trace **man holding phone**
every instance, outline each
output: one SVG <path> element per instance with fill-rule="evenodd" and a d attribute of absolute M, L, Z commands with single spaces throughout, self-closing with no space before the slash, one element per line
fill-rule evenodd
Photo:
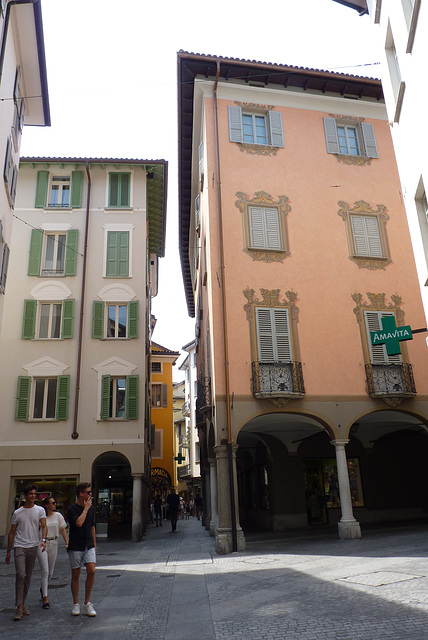
<path fill-rule="evenodd" d="M 91 617 L 97 616 L 90 599 L 95 577 L 96 551 L 95 511 L 92 505 L 92 500 L 90 488 L 90 483 L 82 482 L 75 487 L 76 497 L 76 502 L 67 509 L 67 518 L 70 526 L 68 552 L 72 575 L 71 582 L 71 588 L 73 599 L 72 615 L 80 615 L 81 611 L 79 601 L 79 581 L 81 568 L 84 564 L 86 569 L 85 598 L 82 612 Z"/>

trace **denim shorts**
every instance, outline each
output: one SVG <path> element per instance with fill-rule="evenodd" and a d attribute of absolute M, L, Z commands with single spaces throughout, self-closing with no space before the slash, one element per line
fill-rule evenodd
<path fill-rule="evenodd" d="M 84 551 L 72 550 L 68 551 L 69 560 L 71 569 L 75 569 L 80 568 L 88 563 L 96 563 L 96 555 L 95 548 L 86 549 Z"/>

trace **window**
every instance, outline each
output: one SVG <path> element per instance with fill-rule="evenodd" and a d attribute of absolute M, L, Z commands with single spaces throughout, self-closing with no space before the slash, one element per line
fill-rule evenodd
<path fill-rule="evenodd" d="M 83 179 L 83 172 L 75 170 L 70 173 L 64 174 L 60 172 L 53 174 L 46 170 L 42 170 L 37 173 L 36 195 L 35 202 L 35 208 L 81 208 Z"/>
<path fill-rule="evenodd" d="M 12 128 L 12 135 L 15 151 L 17 152 L 19 151 L 20 141 L 24 123 L 25 113 L 25 105 L 24 100 L 20 99 L 14 106 L 14 118 Z"/>
<path fill-rule="evenodd" d="M 22 339 L 71 339 L 73 335 L 74 311 L 75 302 L 72 298 L 64 301 L 49 302 L 33 300 L 24 300 L 24 307 L 22 335 Z"/>
<path fill-rule="evenodd" d="M 106 267 L 106 277 L 115 277 L 117 278 L 129 276 L 129 239 L 130 233 L 127 231 L 107 231 L 107 244 Z"/>
<path fill-rule="evenodd" d="M 390 316 L 395 316 L 394 312 L 382 311 L 364 311 L 364 315 L 370 359 L 371 364 L 377 365 L 378 364 L 402 364 L 402 358 L 401 354 L 389 356 L 387 353 L 385 344 L 372 345 L 371 343 L 370 332 L 380 331 L 382 327 L 381 319 Z"/>
<path fill-rule="evenodd" d="M 350 207 L 345 201 L 338 201 L 340 207 L 338 214 L 343 220 L 346 226 L 346 234 L 348 243 L 349 259 L 353 261 L 361 268 L 376 269 L 383 268 L 391 262 L 386 231 L 386 223 L 389 218 L 385 206 L 380 204 L 375 208 L 371 208 L 369 204 L 361 200 L 354 203 L 354 207 Z"/>
<path fill-rule="evenodd" d="M 166 407 L 168 403 L 168 388 L 166 384 L 152 384 L 152 407 Z"/>
<path fill-rule="evenodd" d="M 378 219 L 374 216 L 365 216 L 351 215 L 351 223 L 353 236 L 355 256 L 359 256 L 382 257 L 383 255 L 381 239 L 379 230 Z"/>
<path fill-rule="evenodd" d="M 151 371 L 154 373 L 162 373 L 162 363 L 160 362 L 153 362 L 152 360 L 151 367 Z"/>
<path fill-rule="evenodd" d="M 1 231 L 0 233 L 0 261 L 1 259 L 0 268 L 0 293 L 5 293 L 6 284 L 8 268 L 10 251 L 9 247 L 6 242 L 3 246 L 1 240 Z"/>
<path fill-rule="evenodd" d="M 281 242 L 280 225 L 278 211 L 276 208 L 250 206 L 248 209 L 250 232 L 250 246 L 254 249 L 265 249 L 282 250 Z"/>
<path fill-rule="evenodd" d="M 328 118 L 323 118 L 326 143 L 328 153 L 355 156 L 364 156 L 370 158 L 378 158 L 378 154 L 373 125 L 365 122 L 360 122 L 357 124 L 352 120 L 348 120 L 345 118 Z"/>
<path fill-rule="evenodd" d="M 244 112 L 240 106 L 228 106 L 229 126 L 229 138 L 231 142 L 251 144 L 284 148 L 284 143 L 282 121 L 282 117 L 280 112 L 270 110 L 266 112 L 261 111 Z"/>
<path fill-rule="evenodd" d="M 66 208 L 70 207 L 70 176 L 52 176 L 50 196 L 48 207 L 59 208 Z"/>
<path fill-rule="evenodd" d="M 41 229 L 32 229 L 29 264 L 28 275 L 33 276 L 53 277 L 58 276 L 71 276 L 76 274 L 77 245 L 78 235 L 78 230 L 74 229 L 70 229 L 67 231 L 45 231 Z"/>
<path fill-rule="evenodd" d="M 118 303 L 99 301 L 93 301 L 93 320 L 92 337 L 97 339 L 120 338 L 131 339 L 138 338 L 139 332 L 139 302 L 134 300 L 126 303 Z"/>
<path fill-rule="evenodd" d="M 258 352 L 258 358 L 260 362 L 275 362 L 277 361 L 288 362 L 292 361 L 292 351 L 289 326 L 289 309 L 255 307 L 256 317 L 257 342 Z"/>
<path fill-rule="evenodd" d="M 117 376 L 103 375 L 101 382 L 101 420 L 114 419 L 127 419 L 129 420 L 138 419 L 139 407 L 139 375 Z"/>
<path fill-rule="evenodd" d="M 131 173 L 121 173 L 109 172 L 109 184 L 108 207 L 113 208 L 130 208 L 130 195 Z"/>
<path fill-rule="evenodd" d="M 405 84 L 402 78 L 399 60 L 390 25 L 388 24 L 385 46 L 385 50 L 392 90 L 395 101 L 395 105 L 394 122 L 398 122 L 400 117 L 404 95 L 405 88 Z"/>
<path fill-rule="evenodd" d="M 62 376 L 43 377 L 21 376 L 18 379 L 16 410 L 15 420 L 19 421 L 44 420 L 68 420 L 70 376 L 64 375 Z"/>
<path fill-rule="evenodd" d="M 4 166 L 4 170 L 3 174 L 10 206 L 13 207 L 15 201 L 17 180 L 18 176 L 18 171 L 17 167 L 14 162 L 13 157 L 13 146 L 12 139 L 10 136 L 7 141 L 5 160 Z"/>

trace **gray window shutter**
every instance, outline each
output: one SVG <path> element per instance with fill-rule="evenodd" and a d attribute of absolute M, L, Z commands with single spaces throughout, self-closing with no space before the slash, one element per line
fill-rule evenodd
<path fill-rule="evenodd" d="M 264 208 L 264 217 L 266 229 L 267 248 L 280 250 L 281 248 L 280 228 L 279 223 L 278 210 L 275 208 Z"/>
<path fill-rule="evenodd" d="M 264 226 L 263 221 L 263 211 L 262 207 L 258 207 L 250 206 L 248 210 L 249 212 L 249 224 L 250 228 L 251 248 L 265 248 Z"/>
<path fill-rule="evenodd" d="M 370 357 L 370 361 L 372 365 L 393 364 L 402 364 L 402 358 L 400 354 L 388 356 L 385 345 L 381 344 L 376 345 L 372 345 L 371 340 L 370 332 L 375 331 L 380 331 L 382 328 L 381 319 L 390 316 L 395 316 L 394 312 L 390 311 L 376 311 L 366 310 L 364 313 L 367 335 L 367 339 Z"/>
<path fill-rule="evenodd" d="M 361 125 L 362 133 L 365 147 L 366 155 L 371 158 L 379 158 L 375 138 L 373 124 L 363 122 Z"/>
<path fill-rule="evenodd" d="M 242 112 L 241 107 L 235 106 L 228 106 L 229 130 L 229 138 L 231 142 L 243 142 Z"/>
<path fill-rule="evenodd" d="M 10 251 L 8 244 L 4 244 L 3 251 L 1 266 L 0 275 L 0 293 L 4 293 L 5 291 L 8 268 Z"/>
<path fill-rule="evenodd" d="M 284 147 L 284 142 L 282 120 L 282 116 L 280 112 L 276 111 L 269 111 L 268 116 L 270 132 L 270 144 L 275 147 L 282 148 Z"/>
<path fill-rule="evenodd" d="M 288 362 L 292 362 L 292 353 L 289 323 L 289 310 L 278 308 L 264 308 L 256 307 L 256 323 L 258 354 L 260 362 L 276 362 L 274 361 Z"/>
<path fill-rule="evenodd" d="M 363 216 L 351 215 L 351 223 L 354 243 L 355 255 L 358 256 L 383 257 L 383 253 L 377 217 L 373 216 Z"/>
<path fill-rule="evenodd" d="M 334 118 L 323 118 L 324 123 L 324 127 L 327 149 L 328 153 L 332 153 L 335 154 L 340 153 L 339 143 L 337 133 L 336 123 Z"/>

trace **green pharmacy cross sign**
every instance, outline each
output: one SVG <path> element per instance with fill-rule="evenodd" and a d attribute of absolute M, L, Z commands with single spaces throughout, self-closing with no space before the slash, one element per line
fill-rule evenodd
<path fill-rule="evenodd" d="M 400 354 L 400 342 L 413 339 L 411 327 L 409 326 L 396 327 L 395 316 L 386 316 L 381 319 L 382 326 L 382 330 L 370 332 L 372 346 L 385 344 L 388 356 Z"/>
<path fill-rule="evenodd" d="M 174 456 L 174 460 L 181 464 L 185 461 L 185 458 L 180 452 L 179 455 L 175 457 Z"/>

